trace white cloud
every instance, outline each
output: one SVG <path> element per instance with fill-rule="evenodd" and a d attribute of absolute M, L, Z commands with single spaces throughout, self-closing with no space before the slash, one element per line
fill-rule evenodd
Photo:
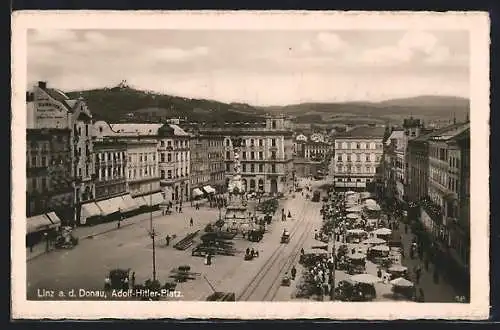
<path fill-rule="evenodd" d="M 206 56 L 210 53 L 207 47 L 197 47 L 190 49 L 185 49 L 169 47 L 164 47 L 151 51 L 150 55 L 154 60 L 165 61 L 185 61 L 191 59 L 195 57 L 201 57 Z"/>
<path fill-rule="evenodd" d="M 337 34 L 333 33 L 326 33 L 322 32 L 324 33 L 319 33 L 316 37 L 315 42 L 321 50 L 328 52 L 337 52 L 345 50 L 347 46 L 346 42 L 340 38 Z"/>
<path fill-rule="evenodd" d="M 60 30 L 42 29 L 34 30 L 30 40 L 31 41 L 38 43 L 64 42 L 69 41 L 76 40 L 77 36 L 75 32 L 71 30 Z"/>

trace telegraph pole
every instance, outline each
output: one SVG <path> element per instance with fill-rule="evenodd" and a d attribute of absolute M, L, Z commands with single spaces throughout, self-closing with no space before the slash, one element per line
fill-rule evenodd
<path fill-rule="evenodd" d="M 155 245 L 155 236 L 156 234 L 153 226 L 153 222 L 152 197 L 152 183 L 150 183 L 150 202 L 151 206 L 150 213 L 150 229 L 152 241 L 152 265 L 153 277 L 153 281 L 156 281 L 156 264 Z"/>

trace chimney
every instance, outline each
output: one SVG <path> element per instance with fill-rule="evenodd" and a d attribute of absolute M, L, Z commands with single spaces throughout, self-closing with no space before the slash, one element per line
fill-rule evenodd
<path fill-rule="evenodd" d="M 43 89 L 47 88 L 47 82 L 45 81 L 39 81 L 38 83 L 38 87 Z"/>

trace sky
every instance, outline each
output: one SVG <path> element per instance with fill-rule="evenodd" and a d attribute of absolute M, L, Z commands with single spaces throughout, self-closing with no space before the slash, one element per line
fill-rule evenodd
<path fill-rule="evenodd" d="M 117 86 L 124 79 L 133 88 L 192 98 L 203 98 L 227 102 L 242 102 L 254 105 L 281 105 L 305 102 L 323 102 L 376 101 L 421 95 L 443 95 L 469 97 L 469 35 L 467 31 L 379 30 L 300 31 L 172 30 L 40 30 L 28 30 L 28 87 L 40 80 L 47 81 L 50 86 L 67 91 Z"/>

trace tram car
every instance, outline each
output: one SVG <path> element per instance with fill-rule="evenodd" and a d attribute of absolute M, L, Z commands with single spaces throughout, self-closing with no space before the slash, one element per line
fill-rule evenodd
<path fill-rule="evenodd" d="M 286 230 L 285 230 L 282 235 L 281 238 L 281 243 L 289 243 L 290 239 L 290 233 Z"/>

